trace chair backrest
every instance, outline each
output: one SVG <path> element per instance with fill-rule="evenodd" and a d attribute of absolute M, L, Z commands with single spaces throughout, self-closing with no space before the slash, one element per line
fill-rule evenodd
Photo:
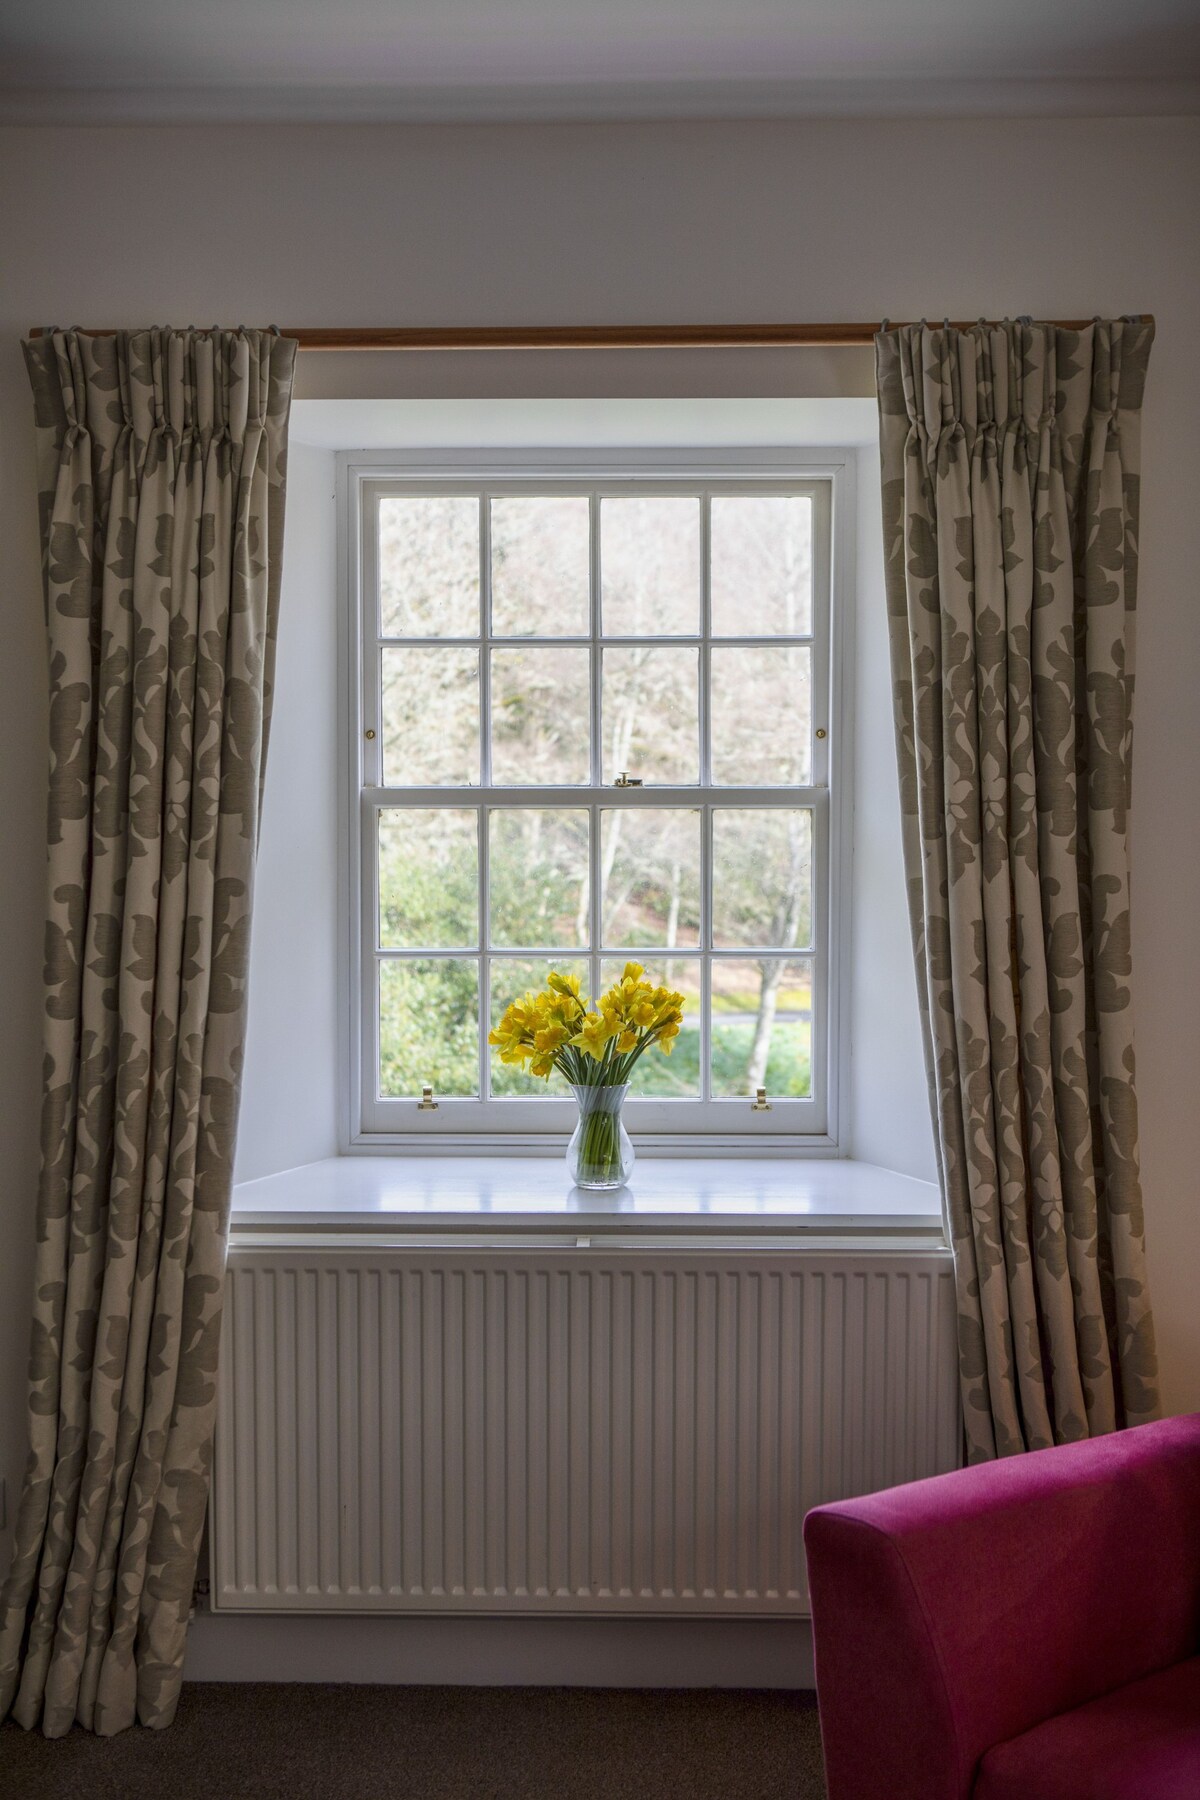
<path fill-rule="evenodd" d="M 967 1800 L 985 1751 L 1042 1721 L 1200 1650 L 1200 1414 L 961 1471 L 815 1511 L 805 1520 L 818 1688 L 830 1800 Z"/>

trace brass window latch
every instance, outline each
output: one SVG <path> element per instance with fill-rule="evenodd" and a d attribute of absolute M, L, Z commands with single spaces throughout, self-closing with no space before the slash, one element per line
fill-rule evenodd
<path fill-rule="evenodd" d="M 768 1111 L 772 1109 L 766 1098 L 766 1088 L 761 1086 L 756 1089 L 756 1097 L 751 1106 L 751 1110 L 758 1111 Z"/>
<path fill-rule="evenodd" d="M 438 1104 L 433 1098 L 433 1088 L 431 1084 L 422 1084 L 422 1099 L 418 1104 L 418 1110 L 437 1110 Z"/>
<path fill-rule="evenodd" d="M 643 784 L 642 778 L 629 776 L 626 771 L 621 772 L 613 785 L 618 788 L 640 788 Z"/>

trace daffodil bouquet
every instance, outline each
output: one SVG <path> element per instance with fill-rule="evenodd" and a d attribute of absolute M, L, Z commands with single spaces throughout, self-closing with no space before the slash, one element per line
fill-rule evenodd
<path fill-rule="evenodd" d="M 533 1076 L 548 1078 L 556 1068 L 572 1086 L 626 1085 L 634 1066 L 645 1051 L 657 1043 L 668 1056 L 680 1028 L 685 996 L 643 979 L 643 966 L 629 961 L 621 978 L 602 996 L 595 1011 L 581 995 L 580 978 L 551 972 L 545 990 L 512 1002 L 489 1039 L 504 1063 L 526 1065 Z"/>
<path fill-rule="evenodd" d="M 504 1063 L 526 1066 L 533 1076 L 547 1078 L 557 1069 L 571 1086 L 580 1105 L 580 1121 L 567 1154 L 579 1186 L 618 1187 L 626 1180 L 634 1158 L 619 1116 L 633 1067 L 646 1051 L 656 1046 L 669 1056 L 682 1021 L 684 995 L 645 980 L 641 964 L 626 963 L 623 974 L 594 1006 L 581 995 L 579 978 L 551 972 L 543 992 L 529 992 L 511 1004 L 489 1039 Z"/>

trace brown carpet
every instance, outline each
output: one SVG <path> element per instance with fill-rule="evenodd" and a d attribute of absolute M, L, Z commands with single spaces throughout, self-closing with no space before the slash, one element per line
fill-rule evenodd
<path fill-rule="evenodd" d="M 0 1728 L 0 1795 L 5 1800 L 658 1800 L 825 1800 L 815 1696 L 780 1692 L 437 1688 L 254 1684 L 188 1684 L 173 1728 L 165 1733 L 136 1728 L 105 1741 L 77 1729 L 54 1743 L 9 1724 Z"/>

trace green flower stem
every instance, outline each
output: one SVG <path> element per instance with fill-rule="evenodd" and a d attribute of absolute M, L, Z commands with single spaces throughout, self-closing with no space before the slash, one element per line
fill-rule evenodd
<path fill-rule="evenodd" d="M 632 1070 L 643 1053 L 660 1039 L 661 1027 L 642 1030 L 635 1048 L 623 1054 L 615 1053 L 615 1039 L 610 1039 L 600 1060 L 579 1049 L 567 1046 L 554 1057 L 555 1065 L 567 1081 L 573 1086 L 602 1086 L 621 1085 L 628 1082 Z"/>
<path fill-rule="evenodd" d="M 596 1111 L 582 1120 L 579 1153 L 579 1179 L 610 1181 L 620 1174 L 620 1115 L 605 1111 Z"/>

